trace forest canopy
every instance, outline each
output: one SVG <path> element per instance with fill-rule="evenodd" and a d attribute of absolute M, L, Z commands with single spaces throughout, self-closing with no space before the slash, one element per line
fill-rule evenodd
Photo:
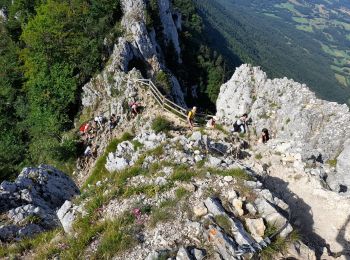
<path fill-rule="evenodd" d="M 70 1 L 52 0 L 45 1 L 19 0 L 11 4 L 11 1 L 1 1 L 0 6 L 6 7 L 8 18 L 6 23 L 0 22 L 0 90 L 0 129 L 2 133 L 0 140 L 0 175 L 2 180 L 17 171 L 25 164 L 49 163 L 59 165 L 70 160 L 74 160 L 77 151 L 74 143 L 70 139 L 62 140 L 62 133 L 71 129 L 74 117 L 79 109 L 80 97 L 80 86 L 103 66 L 103 58 L 107 55 L 106 48 L 103 44 L 105 37 L 118 37 L 118 31 L 114 28 L 121 16 L 121 9 L 119 1 L 111 0 L 74 0 Z"/>

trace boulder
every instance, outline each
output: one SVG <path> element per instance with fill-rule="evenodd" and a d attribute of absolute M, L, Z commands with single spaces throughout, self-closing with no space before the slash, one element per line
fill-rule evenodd
<path fill-rule="evenodd" d="M 163 133 L 159 133 L 157 134 L 152 131 L 151 132 L 147 131 L 142 131 L 141 133 L 136 136 L 133 140 L 136 140 L 143 144 L 144 148 L 147 150 L 156 148 L 158 146 L 166 140 L 166 135 Z"/>
<path fill-rule="evenodd" d="M 214 247 L 219 253 L 223 259 L 237 259 L 236 256 L 236 248 L 234 240 L 228 236 L 218 227 L 211 225 L 210 224 L 207 234 L 209 240 L 213 245 Z"/>
<path fill-rule="evenodd" d="M 233 219 L 229 217 L 222 206 L 218 200 L 208 197 L 210 198 L 207 198 L 205 202 L 204 202 L 210 213 L 214 216 L 224 216 L 230 224 L 231 233 L 232 233 L 235 240 L 238 245 L 247 247 L 252 251 L 250 252 L 255 252 L 255 246 L 260 247 L 258 246 L 257 246 L 255 241 L 245 230 L 241 222 L 237 219 Z"/>
<path fill-rule="evenodd" d="M 251 219 L 247 218 L 248 219 L 245 219 L 246 226 L 248 230 L 253 237 L 258 243 L 262 241 L 264 236 L 264 233 L 266 228 L 264 224 L 264 222 L 262 218 L 255 219 Z"/>
<path fill-rule="evenodd" d="M 213 167 L 217 167 L 221 165 L 222 160 L 216 157 L 210 155 L 208 158 L 208 160 L 207 164 L 209 164 L 209 166 Z"/>
<path fill-rule="evenodd" d="M 260 215 L 265 219 L 267 223 L 279 229 L 282 229 L 280 235 L 280 236 L 284 238 L 288 236 L 293 230 L 292 226 L 289 224 L 287 219 L 278 212 L 276 208 L 277 206 L 273 204 L 273 203 L 262 198 L 258 198 L 255 200 L 255 204 Z"/>
<path fill-rule="evenodd" d="M 248 212 L 250 213 L 248 214 L 255 215 L 256 215 L 257 211 L 257 210 L 253 204 L 248 202 L 249 203 L 246 203 L 245 207 Z"/>
<path fill-rule="evenodd" d="M 225 176 L 224 179 L 224 181 L 229 182 L 233 181 L 233 177 L 231 176 Z"/>
<path fill-rule="evenodd" d="M 318 259 L 316 256 L 315 251 L 307 246 L 302 242 L 300 240 L 289 245 L 287 252 L 286 257 L 291 258 L 307 260 L 314 260 Z M 321 259 L 327 259 L 328 257 L 328 253 L 326 257 L 323 257 L 322 255 Z M 330 256 L 329 259 L 331 259 Z"/>
<path fill-rule="evenodd" d="M 3 182 L 0 187 L 0 213 L 7 217 L 2 221 L 0 241 L 10 241 L 14 239 L 20 239 L 27 236 L 31 236 L 40 232 L 54 228 L 60 224 L 56 214 L 56 209 L 61 207 L 64 202 L 71 199 L 80 192 L 74 182 L 67 176 L 63 173 L 52 167 L 41 164 L 38 168 L 25 168 L 13 183 L 7 182 Z"/>
<path fill-rule="evenodd" d="M 193 141 L 198 144 L 202 139 L 202 134 L 200 133 L 202 132 L 197 131 L 193 132 L 193 133 L 189 139 L 191 141 Z"/>
<path fill-rule="evenodd" d="M 110 153 L 107 158 L 107 161 L 105 166 L 108 171 L 110 172 L 119 171 L 124 169 L 128 167 L 130 162 L 128 159 L 121 157 L 118 156 L 112 153 Z"/>
<path fill-rule="evenodd" d="M 203 260 L 206 256 L 206 254 L 205 250 L 202 250 L 200 249 L 195 248 L 191 250 L 191 252 L 195 260 Z"/>
<path fill-rule="evenodd" d="M 147 260 L 158 260 L 160 258 L 160 254 L 158 252 L 154 251 L 153 251 L 149 253 L 148 256 L 144 259 Z"/>
<path fill-rule="evenodd" d="M 196 217 L 201 217 L 207 214 L 208 212 L 208 211 L 204 204 L 202 203 L 199 204 L 193 207 L 193 211 Z"/>
<path fill-rule="evenodd" d="M 238 217 L 240 217 L 244 215 L 244 212 L 242 206 L 243 208 L 243 203 L 241 199 L 240 199 L 234 198 L 236 199 L 233 199 L 231 203 L 233 207 L 234 214 Z"/>
<path fill-rule="evenodd" d="M 69 234 L 73 233 L 72 232 L 72 227 L 74 222 L 77 217 L 78 213 L 82 214 L 82 210 L 81 207 L 75 206 L 71 203 L 73 202 L 67 200 L 57 212 L 57 216 L 59 219 L 65 232 Z"/>

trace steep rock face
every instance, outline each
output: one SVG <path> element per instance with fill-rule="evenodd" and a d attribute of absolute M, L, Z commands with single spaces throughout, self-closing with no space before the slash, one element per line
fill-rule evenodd
<path fill-rule="evenodd" d="M 340 105 L 336 103 L 320 100 L 304 85 L 285 78 L 281 79 L 268 79 L 266 75 L 260 68 L 247 65 L 243 65 L 236 70 L 233 76 L 227 83 L 222 86 L 217 102 L 217 115 L 228 124 L 232 124 L 241 114 L 247 112 L 253 120 L 253 127 L 259 134 L 263 128 L 268 128 L 274 138 L 285 141 L 291 144 L 289 151 L 301 154 L 303 160 L 314 158 L 321 162 L 336 158 L 346 147 L 346 141 L 350 139 L 350 117 L 349 108 L 345 105 Z M 350 173 L 340 169 L 337 174 L 330 177 L 329 181 L 335 182 L 337 186 L 342 185 L 349 186 L 350 182 Z"/>
<path fill-rule="evenodd" d="M 104 70 L 83 87 L 82 103 L 84 107 L 94 108 L 104 106 L 103 109 L 114 103 L 113 93 L 122 91 L 126 77 L 136 79 L 144 77 L 140 74 L 134 73 L 127 73 L 130 68 L 129 63 L 134 59 L 144 62 L 147 66 L 148 73 L 153 75 L 162 70 L 168 72 L 172 89 L 171 95 L 177 103 L 183 106 L 186 106 L 182 89 L 176 77 L 163 64 L 159 45 L 156 40 L 156 35 L 155 30 L 146 27 L 146 19 L 145 15 L 146 5 L 144 0 L 139 0 L 133 1 L 123 0 L 121 2 L 124 15 L 123 16 L 121 23 L 125 31 L 124 36 L 119 38 L 117 43 L 114 46 L 113 52 Z M 179 40 L 175 23 L 172 17 L 171 6 L 169 0 L 163 0 L 159 2 L 160 16 L 164 28 L 163 32 L 166 40 L 173 43 L 179 55 L 180 53 Z M 178 14 L 177 19 L 181 17 Z M 177 23 L 182 23 L 178 20 Z"/>
<path fill-rule="evenodd" d="M 177 30 L 177 26 L 175 25 L 175 21 L 173 20 L 171 8 L 170 4 L 168 0 L 159 0 L 159 8 L 161 21 L 163 25 L 164 29 L 164 35 L 165 35 L 168 42 L 166 43 L 170 44 L 172 43 L 179 57 L 180 57 L 181 53 L 178 34 Z"/>
<path fill-rule="evenodd" d="M 50 166 L 41 165 L 37 168 L 25 168 L 13 183 L 5 181 L 0 185 L 0 214 L 4 216 L 0 225 L 0 240 L 7 241 L 33 235 L 39 232 L 56 227 L 59 223 L 56 213 L 56 209 L 60 207 L 65 201 L 70 199 L 75 195 L 80 193 L 74 182 L 63 173 Z"/>
<path fill-rule="evenodd" d="M 128 102 L 133 101 L 137 94 L 137 86 L 127 79 L 142 78 L 141 73 L 135 70 L 130 71 L 129 73 L 125 73 L 117 70 L 118 71 L 113 72 L 109 66 L 102 73 L 97 76 L 83 87 L 82 103 L 85 107 L 89 107 L 94 109 L 96 115 L 102 113 L 106 111 L 120 115 L 124 113 L 128 108 Z"/>

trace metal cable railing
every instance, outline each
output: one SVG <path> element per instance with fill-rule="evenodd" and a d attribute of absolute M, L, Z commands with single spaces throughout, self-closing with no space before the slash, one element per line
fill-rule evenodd
<path fill-rule="evenodd" d="M 156 101 L 162 108 L 163 109 L 175 115 L 182 121 L 186 122 L 187 120 L 187 114 L 188 110 L 187 109 L 180 106 L 164 96 L 156 86 L 151 79 L 137 79 L 132 81 L 142 84 L 147 86 L 149 89 L 152 96 Z M 202 113 L 196 113 L 197 124 L 200 119 L 205 120 L 211 117 L 213 117 L 213 115 L 206 114 Z"/>

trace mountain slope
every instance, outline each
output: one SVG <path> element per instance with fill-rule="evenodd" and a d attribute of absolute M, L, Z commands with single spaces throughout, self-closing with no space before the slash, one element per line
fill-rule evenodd
<path fill-rule="evenodd" d="M 231 60 L 237 63 L 237 55 L 243 62 L 252 63 L 261 67 L 272 77 L 288 77 L 307 84 L 322 98 L 346 104 L 350 96 L 350 91 L 346 84 L 340 84 L 339 79 L 344 83 L 348 77 L 346 65 L 347 51 L 336 52 L 344 58 L 334 61 L 334 57 L 326 53 L 324 49 L 328 50 L 324 39 L 320 35 L 317 39 L 318 31 L 312 34 L 308 32 L 297 29 L 292 15 L 287 11 L 276 6 L 286 1 L 237 1 L 219 0 L 211 1 L 205 0 L 195 2 L 207 27 L 207 31 L 215 35 L 223 40 L 213 42 L 214 46 L 225 54 Z M 339 29 L 333 33 L 339 36 L 346 28 L 346 22 L 337 17 L 338 23 L 343 23 L 344 30 Z M 343 71 L 341 75 L 333 70 L 335 63 L 340 66 Z M 346 39 L 338 40 L 340 49 L 349 42 Z M 312 17 L 303 20 L 313 22 Z M 330 29 L 335 28 L 329 25 Z"/>

